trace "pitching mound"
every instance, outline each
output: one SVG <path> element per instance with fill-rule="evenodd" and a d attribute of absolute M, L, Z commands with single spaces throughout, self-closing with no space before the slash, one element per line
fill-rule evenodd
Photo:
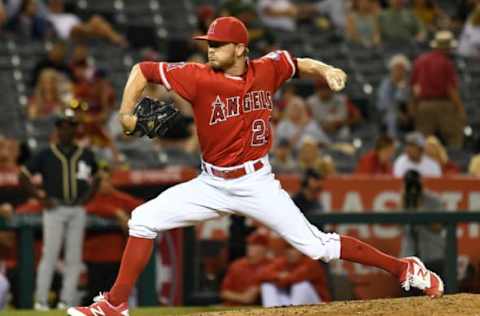
<path fill-rule="evenodd" d="M 426 297 L 397 298 L 393 299 L 384 299 L 361 301 L 336 302 L 322 305 L 293 307 L 256 309 L 236 311 L 194 314 L 197 316 L 266 316 L 272 315 L 293 316 L 303 316 L 332 315 L 336 316 L 367 315 L 386 315 L 390 316 L 394 315 L 409 316 L 415 315 L 430 316 L 448 316 L 473 315 L 480 316 L 480 295 L 470 294 L 458 294 L 454 295 L 448 295 L 438 299 L 430 299 Z"/>

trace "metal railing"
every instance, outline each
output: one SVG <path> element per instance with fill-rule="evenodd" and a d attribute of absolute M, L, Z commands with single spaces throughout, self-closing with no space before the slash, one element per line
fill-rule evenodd
<path fill-rule="evenodd" d="M 429 212 L 407 213 L 332 213 L 309 216 L 311 223 L 318 226 L 329 224 L 397 224 L 401 225 L 410 224 L 423 224 L 440 223 L 446 227 L 445 279 L 446 293 L 454 293 L 458 292 L 457 273 L 457 223 L 463 223 L 480 222 L 480 212 Z M 19 271 L 19 308 L 32 308 L 35 279 L 35 268 L 33 252 L 34 240 L 34 232 L 41 229 L 41 215 L 18 215 L 8 222 L 0 219 L 0 230 L 16 230 L 18 234 L 17 244 L 18 256 L 17 267 Z M 195 265 L 195 236 L 194 227 L 184 229 L 183 282 L 183 300 L 185 305 L 198 304 L 205 295 L 196 292 L 193 285 Z M 155 257 L 152 256 L 147 267 L 141 276 L 137 285 L 139 293 L 139 305 L 144 306 L 157 305 L 157 298 L 155 286 Z M 113 221 L 89 215 L 87 229 L 99 231 L 118 230 L 119 226 Z"/>

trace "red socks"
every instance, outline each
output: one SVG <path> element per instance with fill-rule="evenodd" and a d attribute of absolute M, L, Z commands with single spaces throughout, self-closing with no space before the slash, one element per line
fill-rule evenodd
<path fill-rule="evenodd" d="M 149 239 L 133 237 L 129 237 L 122 259 L 120 270 L 114 285 L 108 294 L 108 298 L 110 303 L 115 306 L 128 301 L 128 298 L 140 274 L 150 259 L 153 247 L 153 240 Z M 391 273 L 398 278 L 402 272 L 407 267 L 407 263 L 399 259 L 386 254 L 371 246 L 355 238 L 343 235 L 341 235 L 341 251 L 340 258 L 346 260 L 366 265 L 378 267 Z"/>
<path fill-rule="evenodd" d="M 355 238 L 349 236 L 341 235 L 341 252 L 340 257 L 341 259 L 363 264 L 380 268 L 391 273 L 398 278 L 402 272 L 407 267 L 407 263 L 399 259 L 386 254 L 375 248 Z"/>
<path fill-rule="evenodd" d="M 139 276 L 144 269 L 150 258 L 153 247 L 153 239 L 138 238 L 130 236 L 124 251 L 118 276 L 112 288 L 108 294 L 108 300 L 112 305 L 117 306 L 122 303 L 127 302 L 132 289 L 134 286 Z"/>

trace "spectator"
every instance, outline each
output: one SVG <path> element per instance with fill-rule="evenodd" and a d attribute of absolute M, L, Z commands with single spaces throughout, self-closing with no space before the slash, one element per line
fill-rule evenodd
<path fill-rule="evenodd" d="M 318 80 L 316 83 L 316 89 L 315 94 L 311 96 L 307 99 L 307 103 L 313 115 L 315 121 L 327 134 L 331 138 L 343 140 L 348 139 L 351 133 L 351 128 L 361 120 L 361 115 L 359 111 L 348 99 L 346 95 L 332 91 L 325 80 Z"/>
<path fill-rule="evenodd" d="M 2 2 L 8 19 L 11 19 L 19 13 L 21 9 L 22 5 L 24 1 L 22 0 L 1 0 L 0 2 Z M 40 16 L 45 17 L 46 15 L 46 7 L 44 3 L 44 1 L 37 1 L 37 9 Z"/>
<path fill-rule="evenodd" d="M 412 256 L 417 256 L 435 272 L 443 278 L 444 276 L 443 271 L 445 251 L 445 231 L 440 223 L 435 223 L 428 225 L 408 225 L 402 242 L 401 257 Z M 402 194 L 402 208 L 407 212 L 423 212 L 421 211 L 434 212 L 445 211 L 445 206 L 441 198 L 435 193 L 424 188 L 421 179 L 420 173 L 415 170 L 408 170 L 404 176 L 404 186 Z"/>
<path fill-rule="evenodd" d="M 439 164 L 424 153 L 425 143 L 425 138 L 420 132 L 412 132 L 406 135 L 404 153 L 397 158 L 394 163 L 394 170 L 393 172 L 395 177 L 403 177 L 408 170 L 415 170 L 425 177 L 438 177 L 442 175 L 442 171 Z"/>
<path fill-rule="evenodd" d="M 7 13 L 3 1 L 0 1 L 0 31 L 3 27 L 3 26 L 7 21 Z"/>
<path fill-rule="evenodd" d="M 107 132 L 106 126 L 115 105 L 115 92 L 110 82 L 107 78 L 107 73 L 102 70 L 96 70 L 92 80 L 86 80 L 79 82 L 75 85 L 75 97 L 83 106 L 78 113 L 82 124 L 81 129 L 82 136 L 88 139 L 88 143 L 95 147 L 104 148 L 108 148 L 112 151 L 113 159 L 118 154 L 110 135 Z"/>
<path fill-rule="evenodd" d="M 413 121 L 409 112 L 410 90 L 408 79 L 408 74 L 411 68 L 411 64 L 407 57 L 403 54 L 399 54 L 394 56 L 389 60 L 388 67 L 390 71 L 389 75 L 382 80 L 378 90 L 377 101 L 376 105 L 381 114 L 383 123 L 385 126 L 388 134 L 393 137 L 399 137 L 401 132 L 410 131 L 413 127 Z"/>
<path fill-rule="evenodd" d="M 345 29 L 346 21 L 347 1 L 329 0 L 323 0 L 321 1 L 317 1 L 317 12 L 327 15 L 334 27 L 335 28 L 341 30 Z"/>
<path fill-rule="evenodd" d="M 320 263 L 304 255 L 289 245 L 288 245 L 284 256 L 274 259 L 272 263 L 266 266 L 261 273 L 261 286 L 262 306 L 267 307 L 298 305 L 317 304 L 321 302 L 328 302 L 332 300 L 328 288 L 325 271 Z"/>
<path fill-rule="evenodd" d="M 291 146 L 288 140 L 284 139 L 280 139 L 277 144 L 273 150 L 273 154 L 270 162 L 272 166 L 272 169 L 278 172 L 289 172 L 297 170 L 297 165 L 292 156 Z"/>
<path fill-rule="evenodd" d="M 421 42 L 425 40 L 426 36 L 424 29 L 421 23 L 409 8 L 407 8 L 404 0 L 389 0 L 389 9 L 386 9 L 380 14 L 379 21 L 381 37 L 384 42 L 394 43 L 403 42 L 409 42 L 414 39 Z"/>
<path fill-rule="evenodd" d="M 67 49 L 65 42 L 57 41 L 51 47 L 48 52 L 47 56 L 38 61 L 34 67 L 30 83 L 33 88 L 37 83 L 38 78 L 43 70 L 49 68 L 53 69 L 61 73 L 66 76 L 70 79 L 73 79 L 72 73 L 70 69 L 65 62 L 65 58 Z"/>
<path fill-rule="evenodd" d="M 460 96 L 459 89 L 458 76 L 453 63 L 449 57 L 451 49 L 456 46 L 456 42 L 453 37 L 453 34 L 449 31 L 436 32 L 435 38 L 431 43 L 433 50 L 421 55 L 415 60 L 411 83 L 415 100 L 414 112 L 416 129 L 426 135 L 432 135 L 438 132 L 449 147 L 461 148 L 463 142 L 463 129 L 466 119 L 465 110 Z"/>
<path fill-rule="evenodd" d="M 114 219 L 122 229 L 123 233 L 119 231 L 103 232 L 88 232 L 84 244 L 84 260 L 87 266 L 88 274 L 88 290 L 85 300 L 90 301 L 100 292 L 106 288 L 110 288 L 113 284 L 118 271 L 123 251 L 126 241 L 126 232 L 128 232 L 128 220 L 130 216 L 130 212 L 136 207 L 140 205 L 142 201 L 124 192 L 117 190 L 113 185 L 111 175 L 111 170 L 107 167 L 103 167 L 100 173 L 100 184 L 98 192 L 93 198 L 85 207 L 88 214 L 95 215 L 106 218 Z"/>
<path fill-rule="evenodd" d="M 12 232 L 8 231 L 0 231 L 0 311 L 5 307 L 7 300 L 8 295 L 10 288 L 10 284 L 6 276 L 6 269 L 3 255 L 6 254 L 11 247 L 13 242 L 12 237 Z M 9 203 L 2 203 L 0 206 L 0 221 L 7 220 L 11 219 L 13 214 L 13 206 Z"/>
<path fill-rule="evenodd" d="M 73 39 L 74 40 L 79 40 L 87 38 L 94 38 L 96 37 L 105 39 L 116 45 L 123 46 L 123 47 L 128 45 L 127 40 L 120 34 L 114 30 L 109 22 L 99 15 L 95 15 L 88 19 L 88 21 L 84 22 L 77 16 L 74 14 L 65 12 L 63 0 L 48 0 L 48 7 L 49 11 L 48 15 L 48 19 L 53 26 L 57 34 L 57 36 L 63 40 Z"/>
<path fill-rule="evenodd" d="M 277 134 L 277 139 L 287 139 L 295 150 L 298 150 L 304 137 L 308 136 L 312 138 L 317 142 L 326 144 L 330 142 L 328 137 L 324 132 L 309 115 L 304 100 L 299 97 L 292 97 L 287 105 L 285 118 L 279 122 L 276 132 Z"/>
<path fill-rule="evenodd" d="M 455 23 L 458 27 L 458 25 L 463 26 L 467 20 L 470 15 L 480 3 L 480 0 L 460 0 L 458 1 L 457 2 L 457 10 L 454 19 Z"/>
<path fill-rule="evenodd" d="M 374 150 L 369 151 L 365 155 L 361 157 L 356 168 L 355 173 L 358 174 L 381 175 L 392 175 L 392 159 L 394 155 L 395 151 L 395 145 L 394 140 L 390 137 L 386 135 L 383 135 L 377 138 L 376 144 Z"/>
<path fill-rule="evenodd" d="M 334 164 L 330 156 L 325 155 L 321 154 L 318 142 L 314 139 L 310 137 L 305 137 L 301 142 L 299 151 L 298 152 L 298 164 L 301 171 L 305 172 L 310 169 L 313 169 L 319 172 L 321 175 L 326 176 L 333 174 L 336 172 Z"/>
<path fill-rule="evenodd" d="M 258 17 L 254 4 L 244 3 L 242 5 L 237 7 L 235 16 L 239 18 L 243 22 L 244 22 L 248 30 L 249 36 L 249 49 L 256 53 L 260 55 L 264 55 L 276 49 L 276 38 L 274 32 L 267 27 Z"/>
<path fill-rule="evenodd" d="M 476 58 L 480 58 L 480 5 L 475 8 L 475 9 L 471 14 L 465 24 L 462 31 L 460 38 L 458 49 L 458 54 L 465 57 Z"/>
<path fill-rule="evenodd" d="M 67 102 L 66 97 L 68 98 L 71 93 L 71 83 L 56 71 L 52 69 L 44 69 L 40 75 L 39 79 L 35 87 L 33 96 L 30 98 L 28 106 L 28 118 L 33 119 L 44 118 L 49 117 L 60 112 L 67 107 Z"/>
<path fill-rule="evenodd" d="M 204 34 L 208 32 L 208 27 L 215 18 L 215 8 L 212 6 L 207 4 L 203 4 L 205 5 L 198 6 L 196 11 L 197 11 L 198 30 L 199 30 L 201 34 Z"/>
<path fill-rule="evenodd" d="M 448 27 L 448 18 L 442 10 L 435 0 L 413 0 L 413 13 L 417 18 L 426 28 L 432 34 L 442 27 Z"/>
<path fill-rule="evenodd" d="M 89 51 L 87 46 L 78 44 L 75 48 L 71 61 L 71 68 L 75 79 L 74 90 L 75 101 L 72 105 L 72 108 L 76 109 L 81 125 L 79 132 L 82 141 L 91 146 L 96 150 L 101 151 L 104 158 L 116 164 L 121 163 L 121 156 L 111 136 L 107 127 L 108 122 L 114 110 L 116 99 L 114 88 L 108 78 L 108 73 L 102 69 L 97 69 L 89 63 Z"/>
<path fill-rule="evenodd" d="M 425 150 L 425 154 L 437 162 L 440 166 L 442 170 L 442 174 L 445 175 L 452 174 L 456 174 L 460 173 L 459 167 L 452 161 L 449 158 L 446 150 L 437 137 L 433 136 L 429 136 L 426 140 Z"/>
<path fill-rule="evenodd" d="M 298 9 L 294 3 L 289 0 L 260 0 L 257 5 L 258 11 L 259 16 L 265 25 L 270 28 L 276 29 L 282 31 L 288 31 L 293 32 L 296 28 L 296 19 L 298 15 Z"/>
<path fill-rule="evenodd" d="M 236 16 L 236 18 L 240 12 L 244 9 L 245 5 L 249 5 L 251 1 L 237 0 L 223 0 L 221 4 L 219 10 L 218 8 L 219 16 Z M 206 28 L 207 30 L 208 28 L 208 24 Z"/>
<path fill-rule="evenodd" d="M 378 16 L 375 5 L 376 0 L 356 0 L 351 11 L 348 15 L 346 22 L 346 35 L 347 39 L 355 43 L 357 43 L 367 47 L 370 47 L 379 45 L 381 41 L 378 20 Z"/>
<path fill-rule="evenodd" d="M 21 185 L 33 196 L 40 200 L 45 208 L 43 215 L 43 249 L 42 256 L 37 273 L 35 301 L 34 308 L 38 310 L 48 310 L 48 293 L 52 284 L 53 274 L 63 242 L 65 241 L 65 269 L 62 289 L 57 307 L 63 309 L 74 303 L 74 298 L 81 270 L 81 258 L 86 216 L 84 205 L 95 191 L 99 183 L 91 178 L 96 174 L 97 167 L 93 153 L 87 149 L 77 146 L 74 141 L 74 137 L 78 123 L 70 110 L 56 120 L 56 129 L 58 141 L 38 153 L 23 167 L 19 177 Z M 43 181 L 43 186 L 40 190 L 31 182 L 34 174 L 41 174 Z"/>
<path fill-rule="evenodd" d="M 23 0 L 19 12 L 8 22 L 7 29 L 14 31 L 16 35 L 26 39 L 43 40 L 49 36 L 51 32 L 49 23 L 45 18 L 38 13 L 38 4 L 36 0 Z"/>
<path fill-rule="evenodd" d="M 18 171 L 18 166 L 17 161 L 20 153 L 19 149 L 19 145 L 17 141 L 13 139 L 6 138 L 0 135 L 0 171 L 8 172 L 11 171 Z"/>
<path fill-rule="evenodd" d="M 272 112 L 272 123 L 277 124 L 284 116 L 286 108 L 289 103 L 293 98 L 298 97 L 296 86 L 292 83 L 286 83 L 282 88 L 280 93 L 275 94 L 274 99 L 274 106 Z"/>
<path fill-rule="evenodd" d="M 480 154 L 475 154 L 477 155 L 472 156 L 470 160 L 469 165 L 468 171 L 470 175 L 478 177 L 480 177 Z"/>
<path fill-rule="evenodd" d="M 247 239 L 247 253 L 245 257 L 237 259 L 231 263 L 224 278 L 222 283 L 220 295 L 225 305 L 253 305 L 258 302 L 260 293 L 259 284 L 260 273 L 265 266 L 270 262 L 267 257 L 268 236 L 257 234 L 251 234 Z"/>
<path fill-rule="evenodd" d="M 303 175 L 300 191 L 296 194 L 292 198 L 294 202 L 305 215 L 319 214 L 323 212 L 323 206 L 319 200 L 319 196 L 322 190 L 322 185 L 323 177 L 318 170 L 312 169 L 308 169 Z"/>

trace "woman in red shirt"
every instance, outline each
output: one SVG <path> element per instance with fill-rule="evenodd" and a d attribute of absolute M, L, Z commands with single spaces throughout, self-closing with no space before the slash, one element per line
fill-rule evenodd
<path fill-rule="evenodd" d="M 375 175 L 381 174 L 388 175 L 392 174 L 392 159 L 395 152 L 395 145 L 394 140 L 390 137 L 386 135 L 382 135 L 377 139 L 376 144 L 374 149 L 368 152 L 363 156 L 359 160 L 357 167 L 355 171 L 356 174 L 366 174 Z"/>

